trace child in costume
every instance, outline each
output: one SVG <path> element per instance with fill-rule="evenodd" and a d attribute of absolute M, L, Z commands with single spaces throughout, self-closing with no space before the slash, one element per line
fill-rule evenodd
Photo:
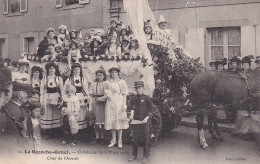
<path fill-rule="evenodd" d="M 117 56 L 121 56 L 121 48 L 117 43 L 117 38 L 115 36 L 111 36 L 110 39 L 110 41 L 106 50 L 106 55 L 109 60 L 113 60 L 117 58 Z"/>
<path fill-rule="evenodd" d="M 133 39 L 133 37 L 130 41 L 129 49 L 130 57 L 132 60 L 140 60 L 143 56 L 140 50 L 139 51 L 139 47 L 138 40 L 137 39 Z"/>
<path fill-rule="evenodd" d="M 132 157 L 129 158 L 128 161 L 131 162 L 137 159 L 138 152 L 138 148 L 141 140 L 143 140 L 144 144 L 144 150 L 142 163 L 144 163 L 148 162 L 148 158 L 150 155 L 150 120 L 153 114 L 154 109 L 154 105 L 153 105 L 151 100 L 150 97 L 144 94 L 144 82 L 142 81 L 135 81 L 134 85 L 137 95 L 134 95 L 132 101 L 128 107 L 131 111 L 130 119 L 132 120 L 131 123 L 133 126 L 133 148 Z"/>
<path fill-rule="evenodd" d="M 64 108 L 63 106 L 62 113 L 64 116 L 64 130 L 66 137 L 65 135 L 65 140 L 62 141 L 62 145 L 67 144 L 70 142 L 72 147 L 76 146 L 77 142 L 76 140 L 76 136 L 78 132 L 79 128 L 78 119 L 80 107 L 80 103 L 78 97 L 74 94 L 76 94 L 76 88 L 72 85 L 68 83 L 69 84 L 65 84 L 64 92 L 65 92 L 64 102 L 66 102 L 66 104 Z"/>
<path fill-rule="evenodd" d="M 12 76 L 13 81 L 15 81 L 26 84 L 30 84 L 30 75 L 27 73 L 29 65 L 30 64 L 28 60 L 24 58 L 25 59 L 19 59 L 18 63 L 19 71 L 17 72 L 13 72 L 12 74 L 13 78 Z"/>
<path fill-rule="evenodd" d="M 104 91 L 105 86 L 106 74 L 104 70 L 102 69 L 96 71 L 96 80 L 95 82 L 91 84 L 91 88 L 90 93 L 92 98 L 92 102 L 91 106 L 96 118 L 95 125 L 95 130 L 96 138 L 94 141 L 94 143 L 98 142 L 101 144 L 105 144 L 104 139 L 104 132 L 105 114 L 105 108 L 106 100 L 104 94 L 105 94 Z"/>
<path fill-rule="evenodd" d="M 34 147 L 37 151 L 38 150 L 40 145 L 41 145 L 41 131 L 40 118 L 42 114 L 42 112 L 41 105 L 39 101 L 32 101 L 34 102 L 30 102 L 29 110 L 31 111 L 31 115 L 30 113 L 31 118 L 30 118 L 31 120 L 33 132 L 32 131 L 33 137 Z"/>
<path fill-rule="evenodd" d="M 74 63 L 79 63 L 79 59 L 81 58 L 81 54 L 79 48 L 78 50 L 78 46 L 77 42 L 73 41 L 71 41 L 71 45 L 70 46 L 71 48 L 68 53 L 67 59 L 69 67 L 70 69 L 71 67 Z"/>
<path fill-rule="evenodd" d="M 60 25 L 59 28 L 59 34 L 57 38 L 58 38 L 58 44 L 62 45 L 64 43 L 66 35 L 68 34 L 67 26 L 65 25 Z"/>

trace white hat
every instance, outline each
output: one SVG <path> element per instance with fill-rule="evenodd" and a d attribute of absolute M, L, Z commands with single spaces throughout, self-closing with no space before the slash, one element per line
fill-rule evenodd
<path fill-rule="evenodd" d="M 159 18 L 158 24 L 166 22 L 164 23 L 167 23 L 165 19 L 161 14 Z"/>
<path fill-rule="evenodd" d="M 67 30 L 67 26 L 65 25 L 61 25 L 60 24 L 59 29 L 62 29 Z"/>

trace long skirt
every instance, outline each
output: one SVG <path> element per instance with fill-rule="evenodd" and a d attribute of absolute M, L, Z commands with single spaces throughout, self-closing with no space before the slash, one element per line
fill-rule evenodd
<path fill-rule="evenodd" d="M 63 124 L 62 118 L 61 109 L 58 108 L 58 105 L 47 104 L 45 109 L 45 113 L 41 119 L 41 128 L 43 129 L 47 129 L 58 128 L 62 126 Z"/>
<path fill-rule="evenodd" d="M 79 115 L 77 120 L 79 125 L 79 129 L 83 129 L 87 128 L 86 115 L 87 110 L 88 112 L 88 107 L 86 106 L 81 106 L 80 108 Z"/>
<path fill-rule="evenodd" d="M 105 123 L 105 105 L 106 103 L 101 101 L 97 101 L 93 100 L 91 106 L 93 111 L 95 115 L 96 121 L 95 119 L 95 124 L 100 125 Z"/>
<path fill-rule="evenodd" d="M 128 129 L 129 127 L 129 125 L 127 121 L 126 120 L 122 120 L 118 117 L 122 114 L 121 112 L 125 113 L 126 116 L 126 112 L 127 111 L 123 110 L 123 97 L 124 96 L 115 94 L 108 100 L 107 101 L 105 109 L 105 129 L 108 130 L 112 130 Z"/>

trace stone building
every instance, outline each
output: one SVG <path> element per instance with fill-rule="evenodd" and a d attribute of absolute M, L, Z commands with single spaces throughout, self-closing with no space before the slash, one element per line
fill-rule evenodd
<path fill-rule="evenodd" d="M 210 61 L 224 57 L 229 58 L 235 55 L 242 56 L 251 55 L 255 56 L 260 54 L 260 0 L 188 0 L 150 0 L 148 1 L 157 20 L 162 14 L 168 22 L 168 28 L 172 29 L 177 39 L 190 53 L 194 58 L 200 57 L 203 64 L 207 66 Z M 2 0 L 3 6 L 0 10 L 0 55 L 4 57 L 18 58 L 21 53 L 28 52 L 34 52 L 38 43 L 45 34 L 45 30 L 49 27 L 54 27 L 57 31 L 59 25 L 63 24 L 67 25 L 69 29 L 82 29 L 83 33 L 93 28 L 107 29 L 111 19 L 115 19 L 126 22 L 125 13 L 123 7 L 123 0 L 34 0 Z"/>

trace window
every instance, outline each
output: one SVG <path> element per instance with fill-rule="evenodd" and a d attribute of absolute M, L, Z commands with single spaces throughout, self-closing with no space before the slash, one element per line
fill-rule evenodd
<path fill-rule="evenodd" d="M 34 43 L 34 37 L 27 37 L 29 38 L 24 38 L 24 53 L 30 53 L 28 54 L 35 53 L 35 47 L 36 45 Z"/>
<path fill-rule="evenodd" d="M 8 15 L 23 13 L 28 11 L 28 0 L 4 0 L 3 3 L 3 10 L 5 15 Z"/>
<path fill-rule="evenodd" d="M 119 6 L 119 0 L 110 0 L 110 8 L 118 8 Z"/>
<path fill-rule="evenodd" d="M 221 59 L 225 58 L 229 59 L 233 57 L 234 56 L 241 56 L 241 32 L 240 27 L 227 27 L 223 28 L 208 28 L 209 40 L 209 56 L 210 54 L 209 60 L 212 61 L 216 61 L 216 60 L 221 58 Z"/>
<path fill-rule="evenodd" d="M 75 8 L 80 7 L 82 7 L 83 4 L 88 4 L 90 0 L 56 0 L 56 8 L 60 8 L 65 7 L 66 10 L 66 6 L 69 10 L 72 5 L 72 8 L 77 7 Z"/>
<path fill-rule="evenodd" d="M 6 53 L 6 44 L 5 39 L 1 38 L 0 39 L 0 57 L 6 57 L 7 56 Z"/>

